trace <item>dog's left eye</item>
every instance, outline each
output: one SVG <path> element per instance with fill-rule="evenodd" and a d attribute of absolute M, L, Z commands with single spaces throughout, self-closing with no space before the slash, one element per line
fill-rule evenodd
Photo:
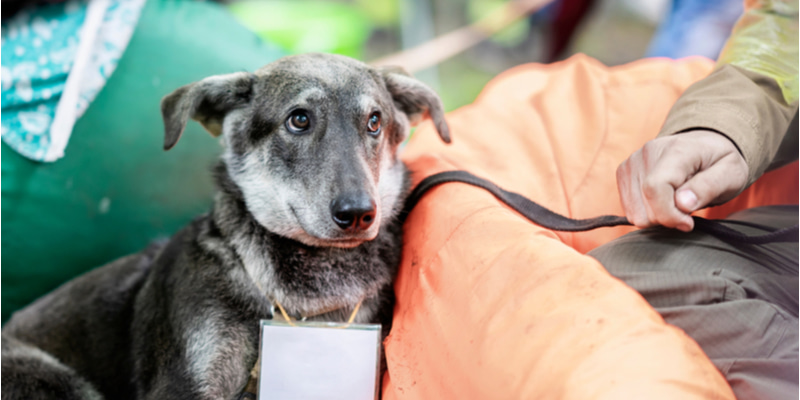
<path fill-rule="evenodd" d="M 310 118 L 307 112 L 301 110 L 297 110 L 292 112 L 286 122 L 286 126 L 289 131 L 293 133 L 302 133 L 306 131 L 309 127 L 310 123 Z"/>
<path fill-rule="evenodd" d="M 380 133 L 381 125 L 381 118 L 380 113 L 376 112 L 369 117 L 367 126 L 368 130 L 371 135 L 376 136 Z"/>

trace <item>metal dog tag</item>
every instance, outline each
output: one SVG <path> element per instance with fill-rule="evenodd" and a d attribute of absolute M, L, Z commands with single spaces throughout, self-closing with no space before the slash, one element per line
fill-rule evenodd
<path fill-rule="evenodd" d="M 381 324 L 352 324 L 320 322 L 294 322 L 294 326 L 275 320 L 261 320 L 260 366 L 258 398 L 264 400 L 281 399 L 311 399 L 377 400 L 378 390 Z"/>

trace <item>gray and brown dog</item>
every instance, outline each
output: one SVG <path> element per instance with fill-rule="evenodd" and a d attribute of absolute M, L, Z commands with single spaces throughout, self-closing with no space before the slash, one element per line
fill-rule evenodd
<path fill-rule="evenodd" d="M 276 301 L 292 315 L 332 321 L 343 321 L 362 300 L 356 321 L 390 323 L 393 304 L 392 284 L 401 252 L 401 224 L 397 216 L 409 188 L 408 172 L 396 154 L 411 125 L 428 113 L 443 141 L 450 142 L 440 98 L 429 88 L 398 71 L 377 69 L 342 56 L 311 54 L 283 58 L 254 72 L 209 77 L 176 90 L 162 100 L 166 150 L 176 145 L 189 118 L 193 118 L 224 143 L 224 153 L 215 170 L 218 191 L 212 211 L 195 220 L 169 240 L 76 278 L 14 315 L 2 330 L 2 399 L 237 399 L 258 356 L 259 320 L 271 318 Z"/>

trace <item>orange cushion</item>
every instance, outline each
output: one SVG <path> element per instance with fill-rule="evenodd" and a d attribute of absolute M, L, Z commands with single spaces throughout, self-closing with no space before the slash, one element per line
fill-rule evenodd
<path fill-rule="evenodd" d="M 407 219 L 403 260 L 395 288 L 398 299 L 391 333 L 385 342 L 388 370 L 383 383 L 383 399 L 615 399 L 640 398 L 655 399 L 734 398 L 728 384 L 690 337 L 668 324 L 635 292 L 608 274 L 598 262 L 582 253 L 630 231 L 629 227 L 606 228 L 584 233 L 554 233 L 529 222 L 483 190 L 452 182 L 434 189 L 424 197 Z M 446 170 L 464 169 L 524 195 L 561 214 L 580 219 L 605 214 L 623 215 L 616 190 L 615 169 L 630 153 L 655 136 L 673 102 L 687 86 L 711 72 L 713 62 L 698 58 L 675 61 L 651 59 L 611 68 L 580 54 L 555 65 L 524 65 L 505 72 L 489 83 L 475 102 L 448 115 L 454 143 L 442 145 L 429 123 L 420 127 L 403 154 L 417 183 L 427 175 Z M 728 206 L 704 213 L 718 218 L 736 209 L 760 204 L 797 203 L 797 162 L 759 181 Z"/>

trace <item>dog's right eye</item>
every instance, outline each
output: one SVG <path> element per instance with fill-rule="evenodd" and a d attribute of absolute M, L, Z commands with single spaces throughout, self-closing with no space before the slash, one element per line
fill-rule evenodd
<path fill-rule="evenodd" d="M 286 122 L 286 126 L 289 131 L 293 133 L 303 133 L 309 128 L 310 124 L 310 118 L 307 112 L 302 110 L 297 110 L 292 112 Z"/>

